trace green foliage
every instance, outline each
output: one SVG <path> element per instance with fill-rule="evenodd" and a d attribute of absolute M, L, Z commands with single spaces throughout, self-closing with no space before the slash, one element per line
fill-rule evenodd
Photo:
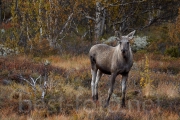
<path fill-rule="evenodd" d="M 166 49 L 165 54 L 171 56 L 172 57 L 176 57 L 176 58 L 180 56 L 179 50 L 178 46 L 174 46 Z"/>
<path fill-rule="evenodd" d="M 179 9 L 179 14 L 177 18 L 175 23 L 169 25 L 169 29 L 168 33 L 169 37 L 169 43 L 170 43 L 167 48 L 165 52 L 165 54 L 166 54 L 172 57 L 179 57 L 180 55 L 180 50 L 179 52 L 180 45 L 179 47 L 180 41 L 180 35 L 179 37 L 180 31 L 180 7 Z"/>

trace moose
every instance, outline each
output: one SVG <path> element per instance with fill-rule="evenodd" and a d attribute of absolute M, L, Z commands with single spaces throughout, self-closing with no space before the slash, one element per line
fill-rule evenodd
<path fill-rule="evenodd" d="M 135 30 L 125 36 L 120 36 L 116 37 L 117 42 L 118 40 L 118 45 L 114 47 L 110 46 L 106 44 L 97 44 L 91 47 L 89 54 L 91 65 L 91 69 L 92 79 L 91 83 L 92 95 L 92 99 L 95 101 L 99 100 L 98 99 L 98 83 L 102 75 L 102 74 L 106 74 L 111 75 L 110 78 L 110 87 L 108 91 L 108 97 L 106 103 L 104 107 L 107 107 L 109 104 L 110 98 L 113 92 L 114 85 L 115 83 L 115 79 L 118 74 L 122 75 L 122 99 L 121 106 L 124 107 L 125 107 L 125 102 L 126 86 L 129 72 L 133 64 L 133 57 L 129 41 L 132 39 L 135 33 Z"/>

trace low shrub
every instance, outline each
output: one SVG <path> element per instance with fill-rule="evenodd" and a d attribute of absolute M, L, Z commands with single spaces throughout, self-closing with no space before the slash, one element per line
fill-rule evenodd
<path fill-rule="evenodd" d="M 147 42 L 148 38 L 147 36 L 139 37 L 141 36 L 137 36 L 134 38 L 134 42 L 132 46 L 132 50 L 135 51 L 141 50 L 145 48 L 149 43 Z"/>
<path fill-rule="evenodd" d="M 177 46 L 172 46 L 174 47 L 170 47 L 165 50 L 165 54 L 171 56 L 172 57 L 176 57 L 176 58 L 180 56 L 180 54 Z"/>

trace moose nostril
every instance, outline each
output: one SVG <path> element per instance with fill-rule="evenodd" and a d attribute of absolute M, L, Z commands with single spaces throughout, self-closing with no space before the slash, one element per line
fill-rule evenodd
<path fill-rule="evenodd" d="M 124 48 L 122 51 L 121 49 L 122 53 L 126 53 L 125 52 Z"/>

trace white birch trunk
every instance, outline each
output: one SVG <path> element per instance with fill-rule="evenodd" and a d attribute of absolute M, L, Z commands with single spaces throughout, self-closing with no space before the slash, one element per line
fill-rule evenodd
<path fill-rule="evenodd" d="M 98 41 L 100 36 L 102 36 L 105 22 L 106 11 L 105 11 L 104 7 L 102 7 L 101 3 L 97 2 L 96 3 L 96 11 L 95 26 L 95 37 L 96 43 Z"/>
<path fill-rule="evenodd" d="M 2 13 L 2 1 L 0 0 L 0 25 L 2 21 L 1 22 L 2 17 L 1 19 Z"/>
<path fill-rule="evenodd" d="M 39 5 L 39 19 L 40 31 L 39 30 L 40 34 L 40 42 L 42 39 L 42 35 L 43 31 L 42 26 L 42 18 L 41 14 L 42 16 L 41 9 L 42 0 L 40 0 Z"/>
<path fill-rule="evenodd" d="M 50 47 L 53 48 L 55 47 L 55 43 L 53 39 L 53 28 L 52 24 L 53 20 L 52 15 L 52 2 L 53 1 L 49 0 L 50 8 L 50 10 L 49 15 L 46 11 L 47 16 L 46 14 L 47 18 L 47 24 L 48 32 L 47 39 L 49 42 Z"/>
<path fill-rule="evenodd" d="M 149 4 L 149 8 L 150 10 L 148 14 L 149 16 L 149 24 L 151 24 L 151 23 L 154 18 L 154 14 L 153 16 L 154 12 L 154 8 L 153 3 L 150 2 Z M 151 9 L 152 9 L 152 10 L 151 11 Z"/>

